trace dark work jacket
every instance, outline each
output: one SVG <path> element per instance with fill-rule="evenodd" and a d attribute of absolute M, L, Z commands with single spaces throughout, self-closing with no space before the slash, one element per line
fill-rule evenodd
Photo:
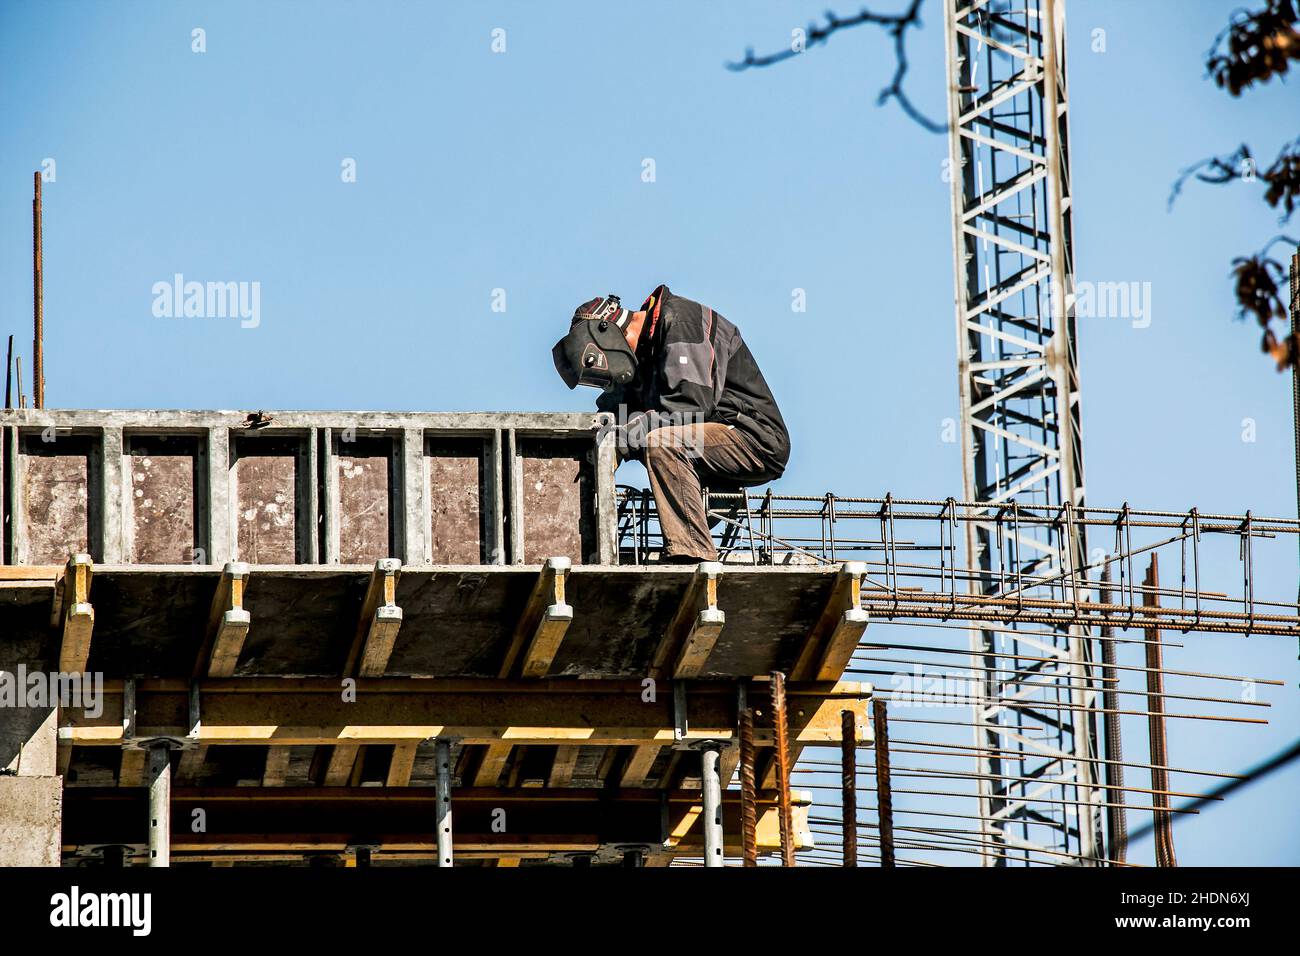
<path fill-rule="evenodd" d="M 604 393 L 597 402 L 599 410 L 618 413 L 620 404 L 627 408 L 629 434 L 634 436 L 638 427 L 653 428 L 657 424 L 685 424 L 691 421 L 718 422 L 733 426 L 742 433 L 767 471 L 744 479 L 754 483 L 776 479 L 783 473 L 791 452 L 788 433 L 779 408 L 757 364 L 736 326 L 708 307 L 676 295 L 661 284 L 641 307 L 648 313 L 637 352 L 638 372 L 632 384 Z M 640 424 L 633 419 L 646 416 Z"/>

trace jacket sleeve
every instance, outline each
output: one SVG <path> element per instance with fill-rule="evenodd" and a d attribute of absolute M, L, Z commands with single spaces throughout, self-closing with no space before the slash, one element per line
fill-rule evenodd
<path fill-rule="evenodd" d="M 663 342 L 658 357 L 656 373 L 657 397 L 657 411 L 673 415 L 694 416 L 706 421 L 712 419 L 721 391 L 721 384 L 717 379 L 717 358 L 712 337 L 714 315 L 710 309 L 691 303 L 673 310 L 665 327 Z"/>

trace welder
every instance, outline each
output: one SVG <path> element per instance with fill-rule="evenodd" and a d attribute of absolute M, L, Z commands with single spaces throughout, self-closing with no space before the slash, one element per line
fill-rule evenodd
<path fill-rule="evenodd" d="M 645 462 L 664 539 L 663 561 L 684 564 L 717 559 L 701 489 L 736 491 L 774 480 L 783 473 L 791 453 L 788 432 L 772 392 L 736 326 L 709 307 L 672 293 L 665 284 L 658 286 L 635 312 L 624 308 L 617 296 L 609 295 L 584 302 L 573 314 L 569 333 L 552 348 L 556 368 L 568 387 L 591 386 L 603 389 L 596 408 L 615 415 L 620 456 Z"/>

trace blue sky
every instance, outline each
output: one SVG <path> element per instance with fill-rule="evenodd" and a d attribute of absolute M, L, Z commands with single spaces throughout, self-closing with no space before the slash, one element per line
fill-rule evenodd
<path fill-rule="evenodd" d="M 782 491 L 932 497 L 960 494 L 959 447 L 941 440 L 942 420 L 956 414 L 949 191 L 940 174 L 947 143 L 874 100 L 893 66 L 886 38 L 859 29 L 778 68 L 735 75 L 722 66 L 746 48 L 778 48 L 823 5 L 801 2 L 695 4 L 6 2 L 0 5 L 0 325 L 30 349 L 30 174 L 53 157 L 58 179 L 45 187 L 47 405 L 63 407 L 431 409 L 581 409 L 593 396 L 565 390 L 547 354 L 577 302 L 610 291 L 636 301 L 662 280 L 739 323 L 785 411 L 795 451 Z M 1152 283 L 1152 325 L 1085 321 L 1080 333 L 1088 497 L 1092 504 L 1294 515 L 1290 385 L 1258 352 L 1255 327 L 1234 322 L 1229 263 L 1280 231 L 1255 186 L 1190 186 L 1172 213 L 1165 210 L 1170 184 L 1180 167 L 1248 140 L 1265 161 L 1294 135 L 1300 97 L 1277 81 L 1234 101 L 1204 78 L 1203 54 L 1235 3 L 1075 0 L 1067 12 L 1078 276 Z M 1268 730 L 1173 731 L 1172 754 L 1237 769 L 1283 747 L 1297 732 L 1296 647 L 1289 641 L 1194 638 L 1197 665 L 1281 676 Z M 1296 766 L 1178 828 L 1183 862 L 1300 863 L 1300 823 L 1284 807 L 1300 785 Z M 260 282 L 262 323 L 154 317 L 152 285 L 179 272 L 189 279 Z M 933 116 L 944 112 L 939 2 L 932 0 L 926 29 L 912 38 L 911 95 Z M 1293 553 L 1261 570 L 1258 591 L 1291 595 L 1298 574 Z M 806 289 L 807 313 L 791 312 L 793 289 Z M 206 30 L 206 53 L 191 52 L 193 28 Z M 506 52 L 491 52 L 493 29 L 505 29 Z M 1092 30 L 1106 30 L 1106 52 L 1092 52 Z M 341 181 L 344 160 L 356 160 L 356 183 Z M 1244 418 L 1255 420 L 1256 441 L 1242 442 Z M 493 289 L 505 289 L 506 312 L 493 311 Z M 655 161 L 655 182 L 642 182 L 644 159 Z"/>

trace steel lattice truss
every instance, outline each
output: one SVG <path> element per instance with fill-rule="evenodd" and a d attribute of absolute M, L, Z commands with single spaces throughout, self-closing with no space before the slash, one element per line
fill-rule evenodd
<path fill-rule="evenodd" d="M 946 0 L 946 18 L 960 404 L 965 496 L 968 500 L 1076 507 L 1084 504 L 1075 321 L 1071 282 L 1073 262 L 1062 0 L 1021 0 L 999 3 Z M 973 650 L 1061 658 L 1060 680 L 989 680 L 983 694 L 989 701 L 1069 698 L 1075 707 L 1066 720 L 1025 706 L 1009 711 L 997 703 L 975 705 L 977 743 L 992 750 L 1017 744 L 1020 759 L 981 758 L 981 816 L 986 817 L 986 843 L 996 847 L 1029 809 L 1024 796 L 1050 794 L 1062 801 L 1047 843 L 1042 826 L 1036 830 L 1042 849 L 1101 857 L 1093 758 L 1095 752 L 1093 714 L 1099 696 L 1082 681 L 1091 652 L 1086 632 L 1076 626 L 1051 638 L 972 632 Z M 990 572 L 971 588 L 995 597 L 1006 584 L 992 572 L 1000 544 L 1010 544 L 1011 559 L 1023 574 L 1086 565 L 1085 535 L 1078 525 L 1011 530 L 991 523 L 966 526 L 969 563 Z M 1010 856 L 992 850 L 984 862 L 1002 865 Z M 1015 764 L 1019 780 L 1012 779 L 1004 764 Z"/>

